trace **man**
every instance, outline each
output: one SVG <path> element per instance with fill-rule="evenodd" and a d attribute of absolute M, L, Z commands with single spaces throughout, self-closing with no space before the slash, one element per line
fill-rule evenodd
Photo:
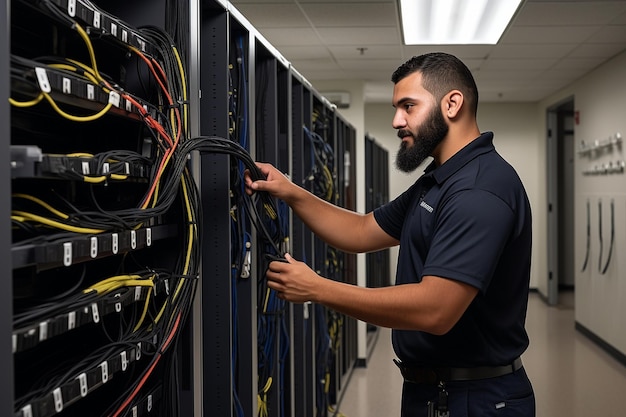
<path fill-rule="evenodd" d="M 312 301 L 373 324 L 392 328 L 394 350 L 401 361 L 396 361 L 403 375 L 402 416 L 535 416 L 534 392 L 519 358 L 528 346 L 528 336 L 524 328 L 529 286 L 531 242 L 531 219 L 530 206 L 523 185 L 513 168 L 496 153 L 490 132 L 481 134 L 476 119 L 478 92 L 470 70 L 456 57 L 440 52 L 413 57 L 394 72 L 393 106 L 396 110 L 392 123 L 402 141 L 396 163 L 399 169 L 408 172 L 415 170 L 428 155 L 435 158 L 417 182 L 395 200 L 367 214 L 359 214 L 331 205 L 292 183 L 271 165 L 258 164 L 267 179 L 252 182 L 248 175 L 246 182 L 249 192 L 266 191 L 286 202 L 311 230 L 331 245 L 347 252 L 369 252 L 400 244 L 395 287 L 363 288 L 326 279 L 287 254 L 286 262 L 272 262 L 267 273 L 268 284 L 283 299 L 297 303 Z"/>

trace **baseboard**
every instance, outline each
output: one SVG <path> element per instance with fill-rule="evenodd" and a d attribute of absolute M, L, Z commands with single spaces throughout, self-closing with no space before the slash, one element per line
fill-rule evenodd
<path fill-rule="evenodd" d="M 611 356 L 623 365 L 626 366 L 626 355 L 611 345 L 603 339 L 587 328 L 576 320 L 575 324 L 575 328 L 599 346 L 604 350 Z"/>

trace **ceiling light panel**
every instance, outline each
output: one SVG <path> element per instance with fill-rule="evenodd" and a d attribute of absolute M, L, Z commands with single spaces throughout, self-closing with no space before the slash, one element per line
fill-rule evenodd
<path fill-rule="evenodd" d="M 399 0 L 399 5 L 402 24 L 403 38 L 405 45 L 456 45 L 479 44 L 496 44 L 514 16 L 522 0 Z"/>

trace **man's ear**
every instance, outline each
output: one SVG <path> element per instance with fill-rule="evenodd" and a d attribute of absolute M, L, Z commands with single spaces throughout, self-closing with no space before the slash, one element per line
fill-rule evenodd
<path fill-rule="evenodd" d="M 442 102 L 442 112 L 447 118 L 452 119 L 456 118 L 460 114 L 464 101 L 464 97 L 462 93 L 458 90 L 452 90 L 443 97 Z"/>

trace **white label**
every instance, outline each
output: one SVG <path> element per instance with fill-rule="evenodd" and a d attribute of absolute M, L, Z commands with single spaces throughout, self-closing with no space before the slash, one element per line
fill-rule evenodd
<path fill-rule="evenodd" d="M 63 78 L 62 83 L 62 90 L 64 94 L 71 94 L 71 80 L 67 78 Z"/>
<path fill-rule="evenodd" d="M 90 100 L 95 100 L 95 89 L 93 85 L 91 84 L 87 84 L 87 98 Z"/>
<path fill-rule="evenodd" d="M 108 102 L 114 106 L 119 108 L 120 104 L 120 94 L 117 92 L 112 90 L 109 94 L 109 98 Z"/>
<path fill-rule="evenodd" d="M 49 93 L 51 92 L 51 88 L 47 74 L 46 70 L 44 68 L 36 67 L 35 70 L 39 86 L 42 92 Z"/>
<path fill-rule="evenodd" d="M 94 27 L 99 28 L 100 28 L 101 20 L 101 16 L 100 12 L 96 11 L 94 11 L 93 24 Z"/>
<path fill-rule="evenodd" d="M 87 395 L 88 391 L 88 386 L 86 373 L 81 373 L 77 378 L 79 382 L 80 390 L 81 397 L 85 397 Z"/>
<path fill-rule="evenodd" d="M 68 15 L 72 17 L 75 17 L 76 11 L 76 0 L 68 0 L 68 7 L 67 12 L 68 10 Z"/>
<path fill-rule="evenodd" d="M 136 249 L 137 243 L 136 231 L 135 230 L 131 230 L 130 235 L 130 245 L 132 249 Z"/>
<path fill-rule="evenodd" d="M 127 31 L 123 29 L 122 32 L 122 37 L 121 35 L 122 40 L 124 43 L 128 43 L 128 33 Z"/>
<path fill-rule="evenodd" d="M 73 312 L 68 313 L 68 322 L 67 327 L 68 325 L 68 330 L 71 330 L 75 328 L 76 322 L 76 312 L 72 311 Z"/>
<path fill-rule="evenodd" d="M 53 395 L 55 407 L 55 411 L 58 413 L 62 411 L 63 409 L 63 402 L 62 393 L 60 388 L 57 388 L 53 391 Z"/>
<path fill-rule="evenodd" d="M 111 31 L 112 35 L 116 36 L 117 38 L 117 34 L 118 28 L 116 24 L 112 22 L 111 25 Z"/>
<path fill-rule="evenodd" d="M 98 323 L 100 319 L 99 314 L 98 307 L 97 303 L 93 303 L 91 306 L 92 314 L 92 316 L 94 323 Z"/>
<path fill-rule="evenodd" d="M 111 235 L 112 239 L 112 250 L 113 254 L 117 254 L 119 249 L 119 238 L 117 233 L 114 233 Z"/>
<path fill-rule="evenodd" d="M 94 236 L 90 238 L 90 254 L 91 258 L 96 258 L 98 254 L 98 238 Z"/>
<path fill-rule="evenodd" d="M 105 383 L 107 382 L 109 378 L 108 369 L 108 363 L 106 360 L 99 365 L 100 369 L 101 367 L 102 375 L 102 382 Z"/>
<path fill-rule="evenodd" d="M 48 324 L 46 321 L 39 323 L 39 340 L 40 342 L 46 340 L 48 336 Z"/>
<path fill-rule="evenodd" d="M 21 409 L 22 413 L 22 417 L 33 417 L 32 409 L 32 405 L 30 404 L 28 404 Z"/>
<path fill-rule="evenodd" d="M 146 244 L 148 247 L 151 246 L 152 240 L 151 232 L 151 228 L 147 228 L 146 231 Z"/>
<path fill-rule="evenodd" d="M 120 354 L 121 366 L 122 371 L 126 371 L 127 367 L 129 362 L 127 357 L 127 353 L 126 351 L 122 351 Z"/>
<path fill-rule="evenodd" d="M 89 175 L 90 173 L 90 169 L 89 162 L 87 161 L 82 161 L 81 164 L 82 171 L 83 175 Z"/>
<path fill-rule="evenodd" d="M 72 263 L 72 244 L 71 242 L 67 242 L 63 244 L 63 262 L 64 266 L 70 266 Z"/>
<path fill-rule="evenodd" d="M 135 360 L 138 361 L 141 357 L 141 342 L 138 342 L 135 356 Z"/>
<path fill-rule="evenodd" d="M 148 394 L 147 404 L 147 408 L 148 412 L 152 412 L 153 402 L 152 394 L 150 394 L 149 396 Z"/>

